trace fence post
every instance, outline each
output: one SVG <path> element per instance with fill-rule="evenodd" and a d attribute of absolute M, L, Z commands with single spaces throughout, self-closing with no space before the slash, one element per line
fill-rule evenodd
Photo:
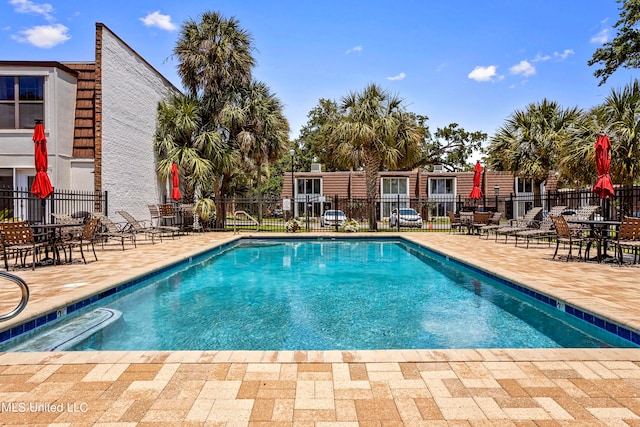
<path fill-rule="evenodd" d="M 336 193 L 334 196 L 334 201 L 333 208 L 336 212 L 337 214 L 338 206 L 338 196 Z M 339 226 L 338 221 L 336 221 L 335 226 L 335 231 L 338 232 L 339 230 Z"/>

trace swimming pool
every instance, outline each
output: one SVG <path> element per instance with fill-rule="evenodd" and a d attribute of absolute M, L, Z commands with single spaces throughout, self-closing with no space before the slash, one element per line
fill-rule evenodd
<path fill-rule="evenodd" d="M 633 346 L 631 342 L 580 320 L 556 307 L 556 302 L 537 294 L 524 295 L 522 291 L 402 239 L 242 239 L 237 244 L 172 269 L 101 301 L 100 305 L 122 313 L 122 317 L 72 348 L 76 350 L 229 350 L 399 349 L 404 348 L 521 348 Z"/>

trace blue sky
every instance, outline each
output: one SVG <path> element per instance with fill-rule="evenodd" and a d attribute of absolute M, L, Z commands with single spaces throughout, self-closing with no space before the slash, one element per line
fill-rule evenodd
<path fill-rule="evenodd" d="M 431 130 L 456 122 L 468 131 L 482 131 L 492 135 L 514 111 L 546 97 L 565 107 L 589 108 L 602 102 L 611 90 L 628 84 L 638 71 L 620 70 L 602 87 L 593 75 L 595 68 L 587 65 L 596 48 L 615 37 L 613 26 L 619 18 L 619 4 L 614 0 L 489 0 L 481 1 L 447 0 L 343 1 L 237 0 L 203 1 L 143 0 L 77 1 L 0 0 L 0 60 L 94 61 L 95 21 L 104 23 L 176 86 L 182 88 L 171 53 L 184 20 L 199 18 L 204 11 L 216 11 L 227 17 L 234 17 L 253 35 L 257 64 L 253 77 L 265 82 L 283 101 L 294 139 L 320 98 L 338 99 L 353 91 L 360 91 L 370 83 L 376 83 L 404 99 L 408 110 L 428 116 Z"/>

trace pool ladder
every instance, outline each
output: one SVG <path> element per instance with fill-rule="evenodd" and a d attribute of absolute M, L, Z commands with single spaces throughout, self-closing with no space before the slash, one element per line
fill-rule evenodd
<path fill-rule="evenodd" d="M 244 215 L 245 216 L 252 222 L 256 225 L 256 231 L 259 231 L 260 225 L 259 221 L 250 215 L 245 211 L 235 211 L 234 214 L 234 234 L 239 234 L 236 230 L 236 217 Z"/>
<path fill-rule="evenodd" d="M 13 318 L 19 314 L 26 306 L 28 302 L 29 298 L 29 289 L 25 281 L 21 278 L 12 274 L 5 272 L 0 271 L 0 278 L 8 280 L 15 283 L 20 287 L 21 291 L 21 299 L 19 303 L 13 310 L 6 314 L 0 314 L 0 322 L 8 320 Z"/>

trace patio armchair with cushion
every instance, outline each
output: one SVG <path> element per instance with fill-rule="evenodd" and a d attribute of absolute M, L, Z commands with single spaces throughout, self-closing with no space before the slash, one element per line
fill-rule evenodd
<path fill-rule="evenodd" d="M 633 254 L 633 264 L 636 264 L 640 249 L 640 218 L 625 218 L 620 225 L 616 238 L 608 240 L 608 243 L 612 244 L 615 248 L 616 257 L 619 265 L 623 264 L 623 250 L 625 249 L 630 250 Z"/>

